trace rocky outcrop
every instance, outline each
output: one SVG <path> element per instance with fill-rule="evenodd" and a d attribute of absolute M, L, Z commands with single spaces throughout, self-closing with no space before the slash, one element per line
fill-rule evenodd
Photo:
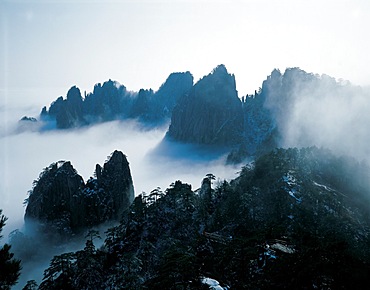
<path fill-rule="evenodd" d="M 129 164 L 126 157 L 122 152 L 118 151 L 114 151 L 109 161 L 105 163 L 101 171 L 101 174 L 97 174 L 97 183 L 103 188 L 105 192 L 109 192 L 109 195 L 113 204 L 113 209 L 115 209 L 112 214 L 112 218 L 119 220 L 122 216 L 122 214 L 126 211 L 133 201 L 134 197 L 134 191 L 132 179 L 130 171 Z M 126 194 L 122 194 L 123 189 Z"/>
<path fill-rule="evenodd" d="M 87 228 L 109 221 L 119 221 L 134 199 L 134 189 L 128 161 L 125 155 L 119 151 L 115 151 L 104 165 L 103 168 L 99 165 L 96 166 L 96 178 L 91 178 L 85 183 L 83 179 L 73 167 L 69 161 L 60 161 L 52 164 L 41 173 L 39 179 L 34 182 L 34 187 L 30 192 L 26 209 L 25 216 L 26 227 L 36 221 L 39 225 L 39 231 L 52 235 L 57 234 L 63 237 L 67 238 Z"/>
<path fill-rule="evenodd" d="M 188 71 L 183 73 L 179 72 L 170 74 L 170 75 L 165 82 L 159 89 L 156 93 L 155 101 L 154 106 L 156 112 L 158 112 L 159 116 L 166 118 L 171 118 L 171 114 L 179 99 L 190 92 L 193 86 L 193 75 Z"/>
<path fill-rule="evenodd" d="M 148 90 L 141 89 L 133 102 L 129 117 L 138 119 L 147 123 L 156 123 L 166 121 L 170 119 L 173 110 L 179 98 L 188 93 L 191 89 L 193 85 L 193 77 L 190 72 L 186 72 L 182 73 L 178 72 L 176 73 L 172 73 L 160 87 L 158 91 Z"/>
<path fill-rule="evenodd" d="M 144 123 L 163 122 L 168 120 L 177 101 L 180 97 L 189 92 L 193 85 L 193 76 L 188 72 L 183 73 L 172 73 L 162 85 L 156 93 L 152 89 L 146 90 L 142 89 L 138 92 L 130 92 L 122 85 L 115 81 L 109 80 L 101 84 L 96 84 L 92 93 L 85 94 L 83 99 L 78 88 L 74 86 L 68 91 L 66 99 L 60 97 L 50 105 L 49 109 L 43 107 L 39 118 L 45 122 L 45 129 L 49 123 L 55 123 L 57 129 L 67 129 L 102 122 L 114 120 L 121 120 L 129 118 L 135 118 Z"/>
<path fill-rule="evenodd" d="M 196 83 L 189 94 L 181 98 L 173 111 L 170 125 L 167 136 L 175 140 L 185 142 L 209 145 L 228 145 L 240 142 L 243 130 L 243 116 L 241 102 L 237 94 L 234 75 L 229 74 L 224 65 L 219 65 L 214 69 L 212 73 L 206 76 Z"/>

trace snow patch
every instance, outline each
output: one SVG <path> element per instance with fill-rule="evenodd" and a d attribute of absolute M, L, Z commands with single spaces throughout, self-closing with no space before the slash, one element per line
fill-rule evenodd
<path fill-rule="evenodd" d="M 334 195 L 338 194 L 346 198 L 348 197 L 348 196 L 332 188 L 325 185 L 321 184 L 318 183 L 313 181 L 313 183 L 314 185 L 319 187 L 322 188 L 328 192 L 333 193 Z"/>
<path fill-rule="evenodd" d="M 228 288 L 229 287 L 224 287 L 220 286 L 219 282 L 217 280 L 210 278 L 205 277 L 201 279 L 201 282 L 205 285 L 209 286 L 209 289 L 216 290 L 227 290 Z"/>
<path fill-rule="evenodd" d="M 64 165 L 66 161 L 65 161 L 61 160 L 63 161 L 58 161 L 56 164 L 56 165 L 58 169 Z"/>
<path fill-rule="evenodd" d="M 289 195 L 295 199 L 297 203 L 301 203 L 302 201 L 303 200 L 299 197 L 297 195 L 299 187 L 297 180 L 293 175 L 293 171 L 290 170 L 282 177 L 287 186 L 284 188 L 288 193 Z"/>
<path fill-rule="evenodd" d="M 288 191 L 289 195 L 295 199 L 297 203 L 301 203 L 302 199 L 297 197 L 296 194 L 295 196 L 296 191 L 297 190 L 293 189 Z"/>
<path fill-rule="evenodd" d="M 119 89 L 121 88 L 121 84 L 119 82 L 115 81 L 113 83 L 116 88 Z"/>
<path fill-rule="evenodd" d="M 282 252 L 286 253 L 291 254 L 295 252 L 294 248 L 290 246 L 282 244 L 283 243 L 275 243 L 270 246 L 270 247 L 275 250 L 280 250 Z"/>
<path fill-rule="evenodd" d="M 283 181 L 287 183 L 288 186 L 293 186 L 297 185 L 297 181 L 295 177 L 292 175 L 293 171 L 288 171 L 286 175 L 284 176 L 283 177 Z"/>
<path fill-rule="evenodd" d="M 325 185 L 320 184 L 315 182 L 314 180 L 313 183 L 316 187 L 317 186 L 323 188 L 327 191 L 332 192 L 336 191 L 335 190 Z"/>

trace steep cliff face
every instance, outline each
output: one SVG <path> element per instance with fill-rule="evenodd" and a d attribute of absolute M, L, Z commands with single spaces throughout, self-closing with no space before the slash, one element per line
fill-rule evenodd
<path fill-rule="evenodd" d="M 193 143 L 212 145 L 230 145 L 240 141 L 243 129 L 243 116 L 241 102 L 237 95 L 234 75 L 230 75 L 227 71 L 224 65 L 220 65 L 214 69 L 212 73 L 206 76 L 196 83 L 189 94 L 181 98 L 173 111 L 171 119 L 171 124 L 168 131 L 168 136 L 176 140 Z"/>
<path fill-rule="evenodd" d="M 134 199 L 134 189 L 128 161 L 125 155 L 119 151 L 115 151 L 104 165 L 103 168 L 99 165 L 96 166 L 96 178 L 91 178 L 85 183 L 83 179 L 72 166 L 70 162 L 61 161 L 52 164 L 41 173 L 39 179 L 35 181 L 33 190 L 30 191 L 25 216 L 26 226 L 32 222 L 37 221 L 41 226 L 39 231 L 52 234 L 55 233 L 67 238 L 72 235 L 77 233 L 86 228 L 100 224 L 107 221 L 114 220 L 119 221 Z"/>
<path fill-rule="evenodd" d="M 34 219 L 65 231 L 70 234 L 73 227 L 73 220 L 78 219 L 78 217 L 72 215 L 73 209 L 79 201 L 79 194 L 84 186 L 84 182 L 81 176 L 78 175 L 76 171 L 69 162 L 60 161 L 52 164 L 42 172 L 29 197 L 25 215 L 26 222 Z"/>
<path fill-rule="evenodd" d="M 134 197 L 134 190 L 133 183 L 129 166 L 126 156 L 120 151 L 114 151 L 109 161 L 105 163 L 103 169 L 102 169 L 100 178 L 97 177 L 97 181 L 106 192 L 110 192 L 109 196 L 110 196 L 113 203 L 113 207 L 116 211 L 112 214 L 112 218 L 119 220 L 125 210 L 127 210 L 133 201 Z M 126 194 L 121 194 L 123 190 Z"/>

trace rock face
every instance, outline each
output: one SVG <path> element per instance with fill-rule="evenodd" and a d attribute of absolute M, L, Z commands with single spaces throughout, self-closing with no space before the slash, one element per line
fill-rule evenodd
<path fill-rule="evenodd" d="M 55 122 L 56 128 L 61 129 L 73 128 L 95 123 L 119 119 L 136 118 L 144 123 L 163 122 L 168 120 L 177 101 L 183 95 L 189 92 L 193 85 L 193 77 L 190 72 L 172 73 L 156 93 L 152 89 L 146 90 L 142 89 L 138 92 L 130 92 L 122 85 L 115 81 L 109 80 L 101 84 L 96 84 L 92 93 L 86 94 L 83 99 L 80 91 L 75 85 L 68 91 L 66 99 L 60 97 L 50 105 L 49 110 L 45 107 L 42 109 L 40 117 L 46 124 Z"/>
<path fill-rule="evenodd" d="M 134 198 L 134 192 L 132 179 L 128 162 L 125 155 L 119 151 L 115 151 L 104 165 L 103 168 L 99 165 L 96 166 L 96 178 L 91 178 L 85 183 L 83 179 L 73 167 L 69 161 L 60 161 L 52 164 L 41 173 L 39 179 L 34 182 L 34 187 L 29 196 L 25 216 L 26 227 L 32 222 L 36 221 L 41 225 L 40 231 L 51 234 L 58 234 L 67 238 L 72 235 L 78 233 L 82 230 L 105 222 L 114 220 L 119 221 L 124 213 L 131 204 Z"/>
<path fill-rule="evenodd" d="M 196 83 L 189 94 L 181 98 L 172 113 L 171 124 L 168 131 L 168 136 L 176 140 L 185 142 L 210 145 L 228 145 L 238 143 L 241 139 L 243 128 L 243 115 L 241 102 L 237 94 L 234 74 L 230 75 L 227 71 L 224 65 L 219 65 L 214 69 L 212 73 L 206 76 Z"/>
<path fill-rule="evenodd" d="M 123 153 L 119 151 L 115 151 L 112 155 L 109 161 L 104 164 L 103 168 L 100 174 L 96 173 L 97 177 L 97 184 L 103 188 L 105 192 L 109 193 L 110 198 L 110 202 L 112 202 L 114 211 L 112 214 L 112 219 L 119 220 L 122 216 L 123 212 L 130 206 L 133 201 L 134 197 L 134 191 L 132 179 L 130 171 L 129 164 L 126 157 Z M 126 194 L 121 194 L 124 192 Z"/>

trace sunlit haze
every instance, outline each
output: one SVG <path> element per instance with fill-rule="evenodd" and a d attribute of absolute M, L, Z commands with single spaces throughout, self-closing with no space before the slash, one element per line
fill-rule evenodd
<path fill-rule="evenodd" d="M 83 90 L 91 91 L 95 83 L 113 79 L 123 84 L 130 90 L 145 88 L 157 89 L 171 72 L 190 71 L 194 76 L 195 81 L 207 74 L 218 64 L 224 63 L 230 72 L 235 74 L 239 96 L 255 92 L 273 68 L 300 67 L 308 72 L 328 74 L 336 78 L 343 78 L 359 85 L 368 84 L 369 67 L 367 63 L 370 40 L 366 35 L 370 20 L 370 4 L 367 0 L 309 1 L 303 0 L 189 1 L 183 0 L 161 1 L 43 1 L 5 1 L 0 2 L 1 19 L 0 86 L 3 99 L 14 90 L 23 90 L 19 97 L 23 103 L 32 102 L 27 91 L 40 90 L 38 97 L 45 103 L 65 94 L 69 87 L 76 85 Z"/>

